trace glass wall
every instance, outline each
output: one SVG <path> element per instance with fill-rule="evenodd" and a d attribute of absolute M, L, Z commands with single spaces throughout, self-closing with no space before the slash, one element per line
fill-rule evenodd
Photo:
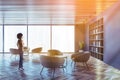
<path fill-rule="evenodd" d="M 31 49 L 38 47 L 42 47 L 42 52 L 47 52 L 48 49 L 50 49 L 50 26 L 40 26 L 42 25 L 36 26 L 31 26 L 33 25 L 29 26 L 28 27 L 28 45 L 30 48 Z"/>
<path fill-rule="evenodd" d="M 1 24 L 0 27 L 0 52 L 3 52 L 3 28 Z"/>
<path fill-rule="evenodd" d="M 47 50 L 52 49 L 57 49 L 63 52 L 74 52 L 74 26 L 55 26 L 55 25 L 51 27 L 46 25 L 29 25 L 28 28 L 28 33 L 27 30 L 27 25 L 5 25 L 4 28 L 4 31 L 2 30 L 3 28 L 1 25 L 0 28 L 0 52 L 4 51 L 3 50 L 3 31 L 4 33 L 4 50 L 5 52 L 9 52 L 9 49 L 12 48 L 17 48 L 17 36 L 16 38 L 17 33 L 23 33 L 23 36 L 24 46 L 27 46 L 27 42 L 28 43 L 28 47 L 29 47 L 31 51 L 34 48 L 38 47 L 42 47 L 42 52 L 47 52 Z"/>
<path fill-rule="evenodd" d="M 55 49 L 61 50 L 63 52 L 74 52 L 74 26 L 52 26 L 52 48 Z"/>
<path fill-rule="evenodd" d="M 12 26 L 5 25 L 4 28 L 4 50 L 5 52 L 9 52 L 9 49 L 12 48 L 17 48 L 17 36 L 16 38 L 17 33 L 23 33 L 23 36 L 24 46 L 27 46 L 27 26 L 25 25 L 10 25 Z"/>

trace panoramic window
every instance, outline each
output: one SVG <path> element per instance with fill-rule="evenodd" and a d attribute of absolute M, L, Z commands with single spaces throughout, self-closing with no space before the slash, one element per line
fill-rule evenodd
<path fill-rule="evenodd" d="M 9 49 L 12 48 L 17 48 L 17 36 L 16 38 L 17 33 L 23 33 L 23 36 L 24 46 L 27 46 L 27 26 L 25 25 L 19 26 L 21 25 L 15 25 L 7 26 L 8 25 L 4 26 L 4 50 L 5 52 L 9 52 Z"/>
<path fill-rule="evenodd" d="M 58 49 L 62 51 L 63 52 L 74 52 L 74 26 L 52 26 L 52 49 Z"/>
<path fill-rule="evenodd" d="M 27 32 L 27 26 L 25 25 L 5 25 L 4 28 L 4 50 L 5 52 L 9 52 L 9 49 L 12 48 L 17 48 L 16 42 L 17 44 L 17 39 L 16 37 L 17 33 L 23 33 L 24 46 L 27 46 L 27 43 L 30 50 L 31 50 L 38 47 L 42 47 L 42 52 L 46 52 L 50 49 L 57 49 L 63 52 L 74 52 L 74 26 L 51 26 L 53 27 L 42 25 L 29 25 L 28 28 L 28 35 Z M 3 46 L 2 42 L 3 43 L 2 39 L 3 36 L 2 31 L 1 31 L 0 38 L 1 40 L 2 38 L 1 43 L 0 41 L 0 48 L 1 46 L 0 50 L 2 53 Z M 2 25 L 1 27 L 0 25 L 0 31 L 1 30 L 2 30 Z"/>
<path fill-rule="evenodd" d="M 42 47 L 42 52 L 47 52 L 48 49 L 50 49 L 50 26 L 40 26 L 42 25 L 36 26 L 31 26 L 33 25 L 29 26 L 28 27 L 28 45 L 30 48 L 31 49 L 38 47 Z"/>

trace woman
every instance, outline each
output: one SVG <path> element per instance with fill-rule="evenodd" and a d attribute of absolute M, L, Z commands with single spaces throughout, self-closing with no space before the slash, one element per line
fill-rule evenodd
<path fill-rule="evenodd" d="M 22 39 L 23 35 L 22 33 L 18 33 L 17 36 L 18 39 L 17 44 L 19 52 L 20 59 L 19 62 L 19 70 L 24 70 L 23 67 L 23 44 L 24 46 L 23 41 Z"/>

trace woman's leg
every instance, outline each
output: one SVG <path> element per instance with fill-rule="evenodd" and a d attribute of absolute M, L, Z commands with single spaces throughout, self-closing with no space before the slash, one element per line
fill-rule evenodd
<path fill-rule="evenodd" d="M 19 64 L 19 68 L 22 68 L 23 66 L 23 53 L 20 53 L 20 57 Z"/>

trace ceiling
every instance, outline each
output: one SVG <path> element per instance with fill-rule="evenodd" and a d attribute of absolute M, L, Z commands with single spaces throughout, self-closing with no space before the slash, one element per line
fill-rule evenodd
<path fill-rule="evenodd" d="M 98 15 L 102 12 L 104 11 L 112 5 L 118 1 L 119 0 L 0 0 L 0 24 L 28 24 L 26 23 L 31 24 L 50 24 L 75 24 L 76 22 L 79 23 L 83 22 L 89 19 Z"/>

